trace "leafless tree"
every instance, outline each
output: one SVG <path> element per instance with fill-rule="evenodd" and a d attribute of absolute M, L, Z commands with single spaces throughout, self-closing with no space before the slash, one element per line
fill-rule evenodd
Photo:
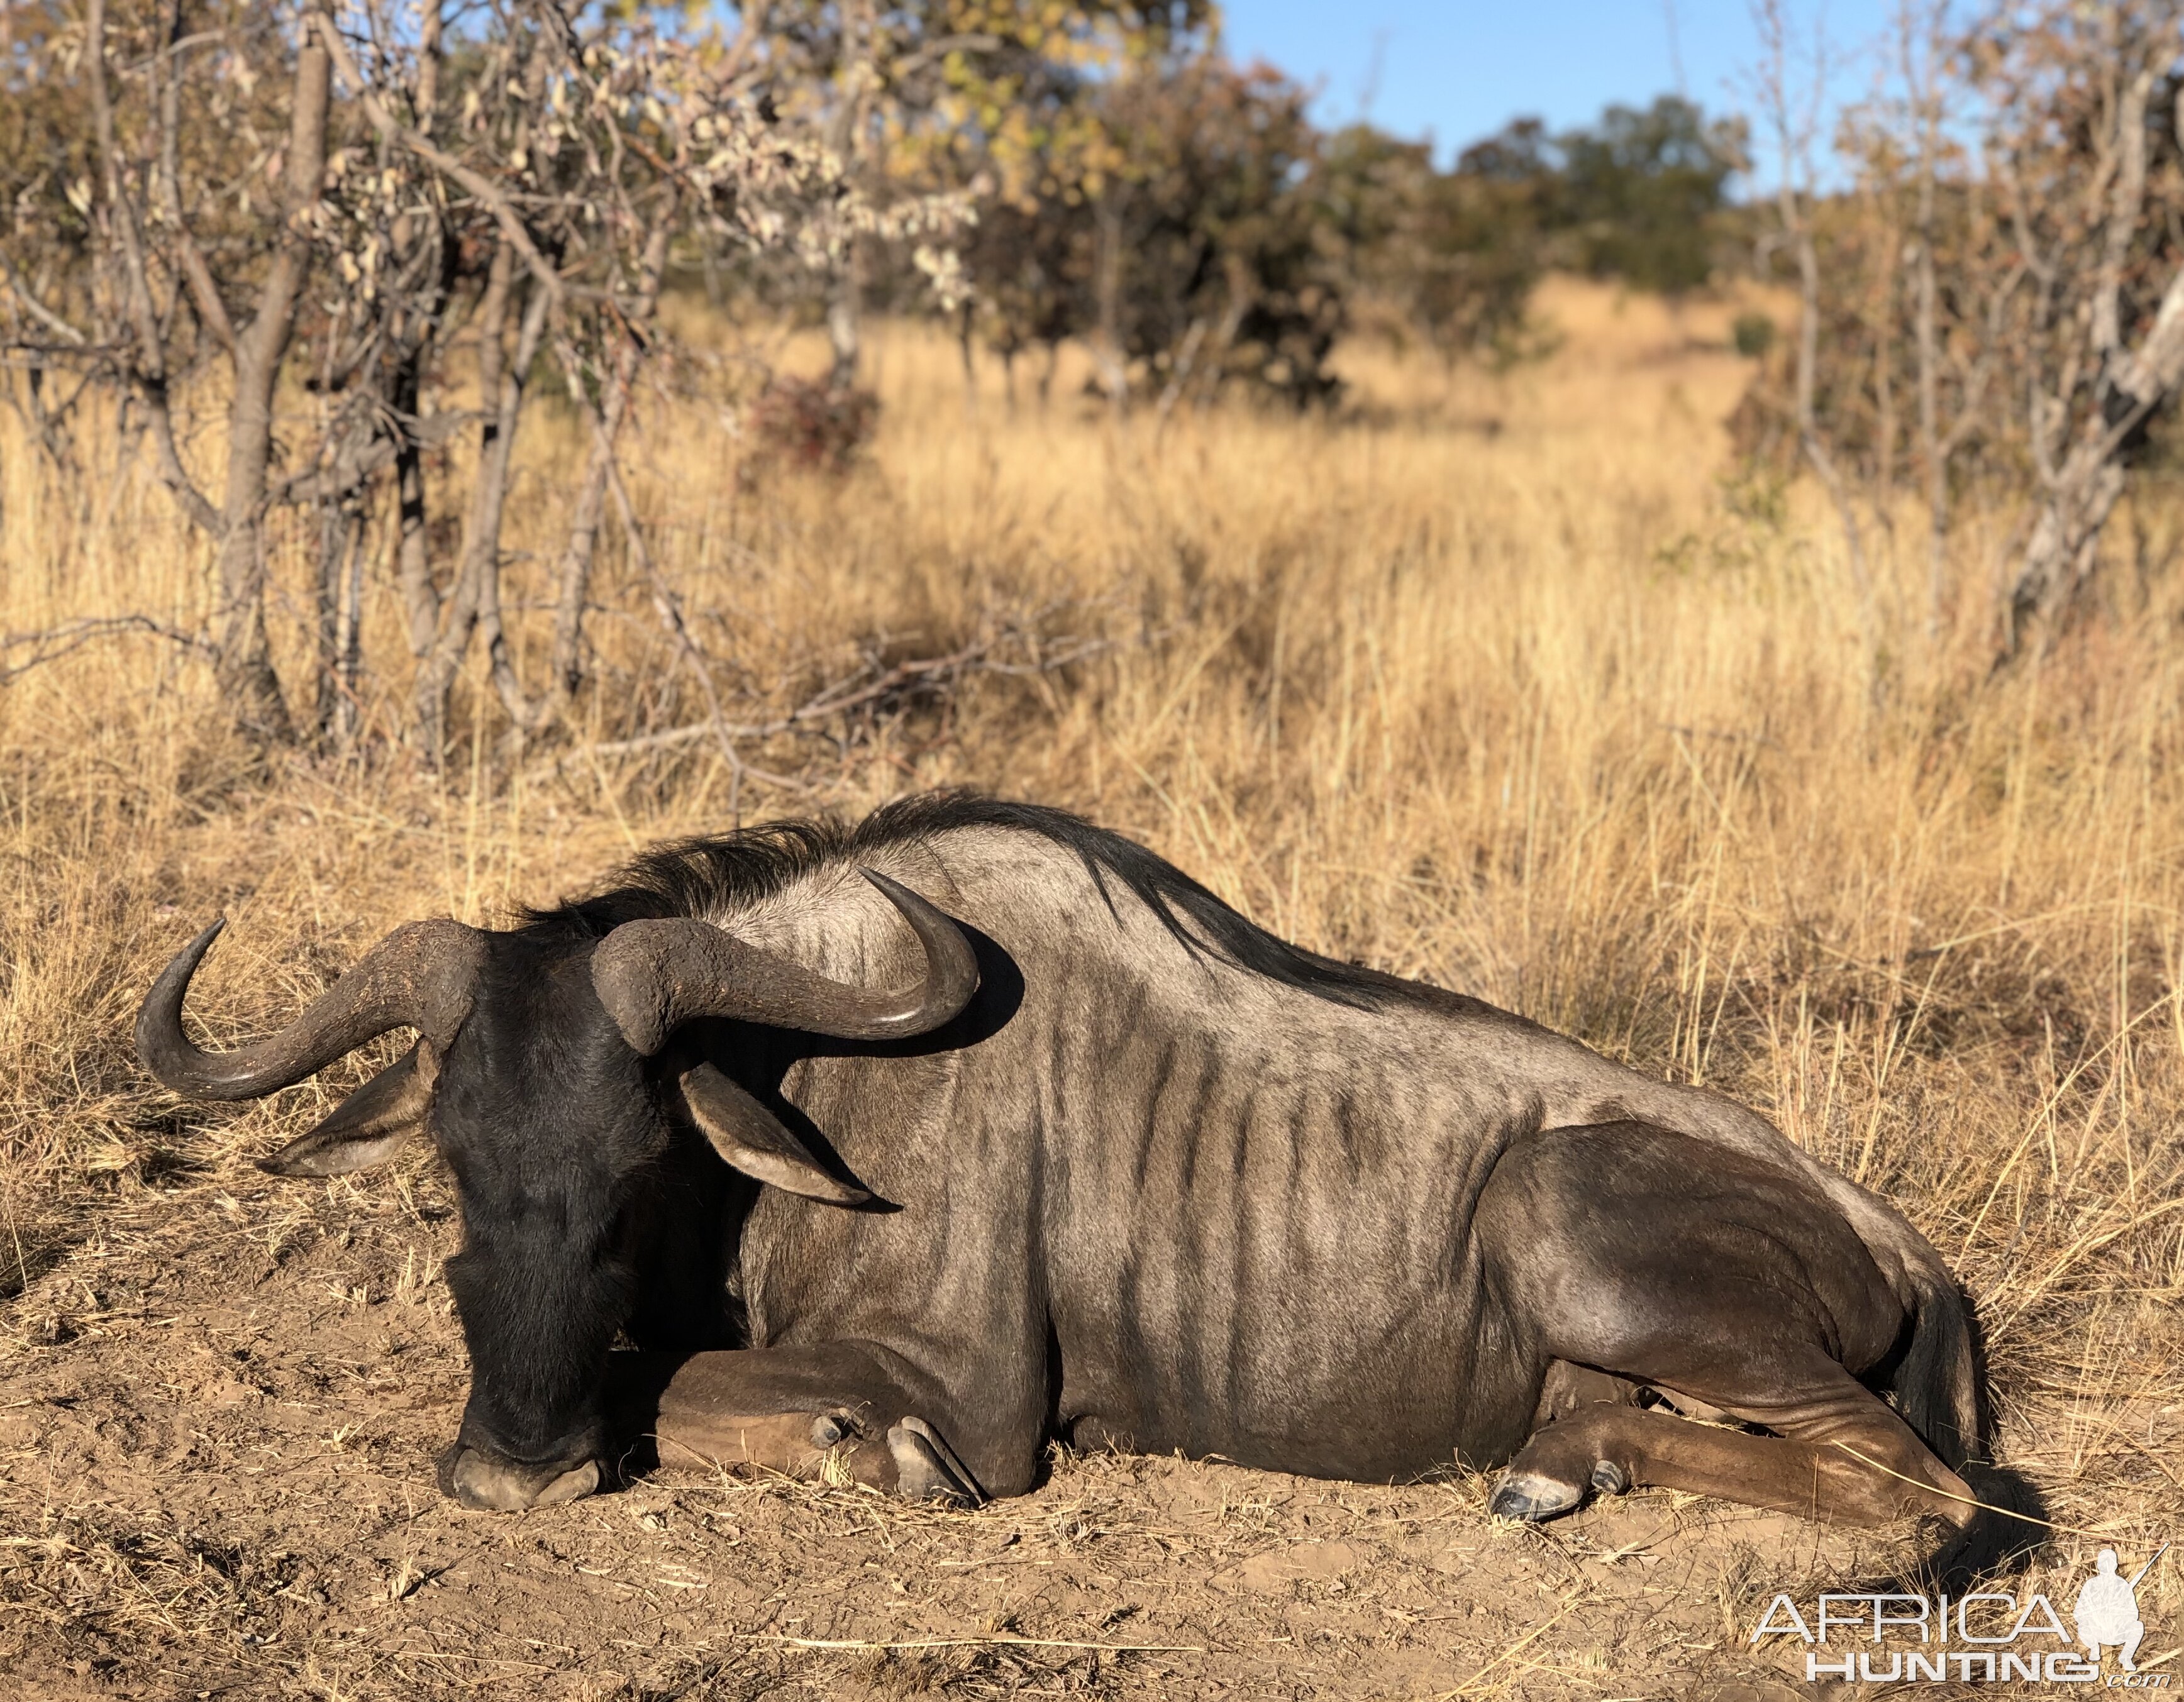
<path fill-rule="evenodd" d="M 1794 369 L 1794 419 L 1800 453 L 1827 492 L 1842 526 L 1861 631 L 1869 652 L 1876 645 L 1876 615 L 1863 531 L 1848 484 L 1823 431 L 1816 405 L 1822 317 L 1822 278 L 1814 219 L 1814 150 L 1827 80 L 1828 45 L 1824 32 L 1816 25 L 1808 55 L 1800 53 L 1785 0 L 1751 0 L 1751 14 L 1760 46 L 1752 77 L 1764 125 L 1772 132 L 1777 159 L 1776 211 L 1779 242 L 1788 250 L 1796 269 L 1800 307 Z"/>
<path fill-rule="evenodd" d="M 2092 580 L 2103 530 L 2125 490 L 2126 465 L 2152 418 L 2172 403 L 2184 381 L 2184 249 L 2176 226 L 2184 203 L 2177 149 L 2184 143 L 2184 92 L 2176 81 L 2184 56 L 2184 8 L 2173 0 L 2117 0 L 2092 7 L 2058 3 L 1997 8 L 1970 36 L 1977 75 L 1992 114 L 1992 164 L 2007 194 L 2013 233 L 2028 280 L 2005 331 L 2021 384 L 2025 436 L 2042 497 L 2007 599 L 2003 655 L 2014 655 L 2033 630 L 2049 628 L 2079 601 Z"/>
<path fill-rule="evenodd" d="M 818 275 L 840 270 L 858 233 L 920 238 L 934 272 L 961 197 L 902 192 L 876 209 L 820 124 L 783 116 L 776 103 L 766 5 L 743 8 L 741 36 L 723 46 L 676 14 L 527 0 L 463 13 L 424 0 L 413 15 L 376 0 L 221 0 L 186 34 L 181 0 L 89 0 L 83 75 L 96 184 L 65 183 L 85 236 L 53 276 L 50 243 L 26 278 L 2 241 L 0 280 L 38 379 L 57 364 L 125 388 L 167 487 L 214 544 L 219 588 L 211 642 L 239 720 L 265 742 L 297 736 L 265 626 L 266 523 L 277 509 L 301 509 L 317 549 L 315 736 L 338 744 L 355 736 L 365 654 L 361 586 L 376 529 L 397 574 L 414 670 L 413 712 L 421 744 L 435 762 L 448 745 L 451 697 L 472 642 L 484 645 L 498 708 L 517 739 L 545 736 L 568 715 L 588 672 L 583 626 L 619 443 L 660 332 L 657 309 L 677 236 L 787 257 Z M 537 659 L 506 615 L 503 534 L 516 442 L 541 377 L 555 381 L 589 417 L 593 436 L 554 565 L 551 632 Z M 436 549 L 432 453 L 472 432 L 476 459 L 451 561 Z M 225 464 L 209 480 L 190 464 L 202 453 L 180 416 L 209 361 L 226 365 Z M 36 89 L 64 135 L 67 53 L 53 51 Z M 475 406 L 454 406 L 461 375 L 448 365 L 459 332 L 476 352 Z M 67 447 L 38 382 L 30 398 L 57 453 Z M 109 3 L 151 7 L 109 28 Z"/>
<path fill-rule="evenodd" d="M 1942 0 L 1898 0 L 1888 45 L 1892 83 L 1846 120 L 1838 142 L 1857 185 L 1851 195 L 1812 196 L 1810 167 L 1783 175 L 1777 240 L 1794 261 L 1802 309 L 1793 366 L 1778 381 L 1787 399 L 1746 410 L 1793 419 L 1801 455 L 1853 529 L 1852 486 L 1862 476 L 1884 520 L 1896 462 L 1896 395 L 1908 383 L 1915 398 L 1914 442 L 1926 512 L 1925 631 L 1937 637 L 1948 603 L 1951 517 L 1961 480 L 1984 477 L 1998 494 L 2033 487 L 2001 612 L 2000 661 L 2081 607 L 2098 561 L 2100 539 L 2151 426 L 2184 386 L 2184 4 L 2178 0 L 2119 0 L 2102 4 L 1993 0 L 1970 16 Z M 1764 49 L 1758 84 L 1786 160 L 1808 159 L 1816 110 L 1791 104 L 1787 0 L 1753 0 Z"/>
<path fill-rule="evenodd" d="M 106 0 L 88 0 L 85 26 L 86 75 L 108 234 L 120 263 L 125 309 L 125 372 L 151 427 L 160 475 L 191 519 L 216 542 L 219 602 L 215 620 L 218 669 L 245 725 L 265 737 L 287 737 L 291 719 L 269 654 L 264 615 L 264 521 L 273 454 L 273 393 L 294 331 L 298 301 L 310 265 L 326 150 L 330 65 L 325 50 L 309 41 L 294 55 L 287 134 L 269 260 L 247 320 L 233 319 L 197 245 L 176 179 L 179 149 L 180 7 L 170 5 L 163 19 L 142 150 L 125 150 L 117 125 L 109 73 Z M 231 378 L 225 472 L 217 503 L 202 490 L 183 463 L 175 437 L 170 387 L 178 363 L 172 295 L 176 286 L 187 289 L 198 322 L 226 356 Z M 163 226 L 165 278 L 156 278 L 148 228 Z"/>

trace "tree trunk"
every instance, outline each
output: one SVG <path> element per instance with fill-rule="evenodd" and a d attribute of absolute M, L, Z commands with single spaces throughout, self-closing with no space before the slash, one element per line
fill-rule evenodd
<path fill-rule="evenodd" d="M 2103 260 L 2090 307 L 2089 334 L 2100 367 L 2094 392 L 2100 411 L 2086 423 L 2059 467 L 2046 471 L 2046 493 L 2008 596 L 1997 667 L 2014 659 L 2033 630 L 2052 630 L 2067 616 L 2090 584 L 2098 559 L 2099 537 L 2126 487 L 2125 459 L 2152 417 L 2169 406 L 2184 384 L 2184 267 L 2171 276 L 2150 329 L 2136 351 L 2123 348 L 2119 295 L 2131 241 L 2142 216 L 2147 168 L 2146 112 L 2154 80 L 2148 70 L 2126 83 L 2117 122 L 2119 163 Z M 2184 91 L 2178 92 L 2172 129 L 2184 142 Z"/>
<path fill-rule="evenodd" d="M 975 303 L 967 298 L 957 309 L 957 342 L 964 392 L 964 410 L 967 421 L 975 423 L 979 416 L 974 345 Z"/>
<path fill-rule="evenodd" d="M 851 238 L 831 284 L 827 323 L 832 352 L 828 388 L 836 394 L 847 393 L 856 383 L 861 352 L 859 318 L 860 291 L 855 238 Z"/>
<path fill-rule="evenodd" d="M 2077 442 L 2052 477 L 2009 595 L 2000 665 L 2014 658 L 2034 628 L 2052 629 L 2070 613 L 2090 584 L 2098 562 L 2100 536 L 2126 487 L 2125 455 L 2149 417 L 2170 404 L 2184 381 L 2184 270 L 2180 270 L 2165 293 L 2154 327 L 2138 352 L 2121 361 L 2106 393 L 2102 420 Z"/>
<path fill-rule="evenodd" d="M 860 175 L 867 105 L 871 93 L 876 20 L 872 0 L 845 0 L 841 7 L 842 58 L 837 108 L 828 127 L 827 144 L 841 163 L 846 182 L 853 187 Z M 862 303 L 861 246 L 854 230 L 844 236 L 841 253 L 831 279 L 826 319 L 833 354 L 828 387 L 838 396 L 847 392 L 856 384 L 861 351 L 860 317 Z"/>
<path fill-rule="evenodd" d="M 404 609 L 412 655 L 421 666 L 431 657 L 438 635 L 442 598 L 432 577 L 422 448 L 407 422 L 415 419 L 419 407 L 423 349 L 421 345 L 404 361 L 394 375 L 391 395 L 393 409 L 402 423 L 395 455 L 396 576 Z"/>
<path fill-rule="evenodd" d="M 216 561 L 220 600 L 216 634 L 218 675 L 243 729 L 261 739 L 285 741 L 293 737 L 292 725 L 270 655 L 264 609 L 264 517 L 272 446 L 274 391 L 293 329 L 296 306 L 309 267 L 311 236 L 305 221 L 318 199 L 325 165 L 331 62 L 315 33 L 298 51 L 283 200 L 283 231 L 250 325 L 237 335 L 221 535 Z"/>
<path fill-rule="evenodd" d="M 478 463 L 461 560 L 432 646 L 418 669 L 415 690 L 415 711 L 427 758 L 437 765 L 445 755 L 448 705 L 453 683 L 482 610 L 498 619 L 499 538 L 512 448 L 529 370 L 543 337 L 549 300 L 527 274 L 517 282 L 515 246 L 504 241 L 497 246 L 479 315 L 479 401 L 488 412 L 481 427 Z M 511 302 L 521 295 L 526 302 L 512 355 L 504 345 Z"/>
<path fill-rule="evenodd" d="M 356 686 L 360 670 L 360 618 L 365 525 L 360 492 L 353 492 L 321 509 L 318 567 L 318 636 L 319 665 L 315 721 L 320 740 L 337 748 L 348 747 L 357 728 Z"/>
<path fill-rule="evenodd" d="M 432 573 L 423 450 L 415 429 L 422 404 L 422 376 L 451 297 L 455 250 L 436 209 L 414 211 L 395 223 L 398 250 L 405 234 L 413 244 L 431 247 L 434 284 L 403 331 L 403 345 L 388 385 L 388 401 L 398 435 L 394 464 L 396 577 L 404 606 L 411 654 L 421 670 L 432 655 L 438 638 L 442 598 Z M 426 0 L 421 29 L 416 93 L 416 128 L 428 138 L 434 131 L 442 53 L 443 21 L 441 0 Z M 406 262 L 417 251 L 414 248 L 398 256 Z M 439 746 L 427 739 L 427 748 L 437 754 Z"/>
<path fill-rule="evenodd" d="M 222 515 L 194 482 L 181 460 L 173 426 L 169 396 L 170 363 L 165 336 L 151 295 L 139 210 L 129 189 L 111 103 L 107 75 L 105 0 L 89 0 L 85 16 L 86 64 L 103 197 L 109 214 L 104 236 L 108 259 L 120 262 L 119 288 L 131 340 L 128 370 L 131 393 L 142 404 L 159 453 L 159 475 L 193 524 L 215 538 L 223 535 Z"/>
<path fill-rule="evenodd" d="M 2072 450 L 2043 504 L 2023 555 L 2009 599 L 2003 655 L 2014 656 L 2035 626 L 2052 626 L 2063 610 L 2073 604 L 2090 581 L 2097 561 L 2101 533 L 2125 487 L 2124 470 L 2101 442 L 2085 442 Z"/>
<path fill-rule="evenodd" d="M 1118 424 L 1126 415 L 1128 405 L 1128 371 L 1121 324 L 1123 243 L 1121 197 L 1124 192 L 1120 183 L 1111 185 L 1099 206 L 1095 289 L 1097 327 L 1095 353 L 1101 383 L 1113 418 Z"/>
<path fill-rule="evenodd" d="M 1947 470 L 1939 422 L 1939 339 L 1936 322 L 1938 291 L 1934 259 L 1936 137 L 1930 108 L 1921 115 L 1916 223 L 1914 331 L 1918 426 L 1928 515 L 1928 578 L 1925 626 L 1930 642 L 1940 635 L 1946 603 L 1947 542 L 1949 523 Z"/>
<path fill-rule="evenodd" d="M 628 333 L 620 337 L 613 356 L 558 571 L 554 628 L 547 684 L 534 703 L 522 688 L 503 627 L 497 592 L 482 603 L 480 615 L 497 692 L 521 735 L 540 731 L 566 713 L 583 681 L 582 621 L 618 438 L 645 349 L 642 328 L 649 325 L 656 307 L 667 258 L 670 221 L 656 224 L 639 261 L 639 293 L 627 316 Z"/>

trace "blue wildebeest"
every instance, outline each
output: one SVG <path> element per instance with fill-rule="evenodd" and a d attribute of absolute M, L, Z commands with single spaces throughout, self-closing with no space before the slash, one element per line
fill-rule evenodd
<path fill-rule="evenodd" d="M 1333 961 L 1276 940 L 1144 848 L 1057 811 L 950 793 L 904 800 L 852 828 L 793 822 L 668 846 L 640 858 L 603 891 L 492 932 L 434 921 L 399 928 L 284 1031 L 229 1053 L 200 1051 L 180 1026 L 185 991 L 219 925 L 182 950 L 147 997 L 137 1027 L 142 1058 L 176 1092 L 209 1099 L 268 1095 L 398 1026 L 416 1043 L 265 1165 L 281 1175 L 329 1176 L 381 1161 L 421 1127 L 454 1170 L 465 1240 L 446 1269 L 471 1360 L 471 1392 L 440 1482 L 468 1505 L 512 1510 L 591 1491 L 610 1454 L 618 1387 L 662 1440 L 711 1459 L 811 1472 L 826 1454 L 859 1480 L 911 1498 L 967 1499 L 1026 1490 L 1050 1440 L 1202 1454 L 1313 1476 L 1375 1480 L 1507 1461 L 1493 1510 L 1536 1520 L 1635 1484 L 1666 1485 L 1846 1522 L 1930 1512 L 1963 1527 L 1975 1382 L 1964 1304 L 1940 1258 L 1899 1215 L 1724 1097 L 1650 1078 L 1479 1000 Z"/>

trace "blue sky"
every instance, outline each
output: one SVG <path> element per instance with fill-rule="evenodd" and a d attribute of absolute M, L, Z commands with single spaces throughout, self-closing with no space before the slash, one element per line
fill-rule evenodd
<path fill-rule="evenodd" d="M 1431 132 L 1443 156 L 1520 115 L 1540 115 L 1554 128 L 1591 121 L 1609 102 L 1643 105 L 1660 93 L 1682 90 L 1713 114 L 1747 105 L 1738 81 L 1756 55 L 1756 36 L 1744 0 L 1224 0 L 1227 49 L 1240 62 L 1262 57 L 1320 94 L 1316 116 L 1328 125 L 1351 121 L 1369 98 L 1369 117 L 1383 129 L 1412 138 Z M 1808 41 L 1815 19 L 1824 23 L 1834 54 L 1844 54 L 1880 35 L 1892 5 L 1881 0 L 1791 0 L 1787 8 Z M 1863 93 L 1870 71 L 1863 64 L 1847 67 L 1832 81 L 1837 96 Z"/>

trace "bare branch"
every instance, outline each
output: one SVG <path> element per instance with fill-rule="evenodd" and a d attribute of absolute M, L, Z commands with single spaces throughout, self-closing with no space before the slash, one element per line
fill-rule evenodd
<path fill-rule="evenodd" d="M 0 281 L 5 281 L 15 298 L 36 319 L 75 348 L 87 348 L 91 346 L 86 335 L 43 304 L 25 281 L 18 274 L 3 250 L 0 250 Z"/>
<path fill-rule="evenodd" d="M 235 330 L 184 211 L 179 186 L 178 152 L 181 129 L 180 106 L 182 58 L 188 47 L 214 38 L 206 33 L 189 37 L 180 36 L 181 0 L 167 0 L 159 49 L 156 56 L 159 153 L 157 182 L 168 242 L 173 251 L 198 315 L 218 344 L 232 357 L 235 352 Z"/>
<path fill-rule="evenodd" d="M 550 302 L 557 302 L 563 286 L 559 273 L 535 244 L 526 226 L 505 195 L 488 181 L 390 113 L 361 72 L 330 16 L 323 13 L 314 14 L 314 23 L 343 80 L 348 84 L 376 130 L 388 142 L 400 145 L 467 192 L 490 211 L 505 239 L 520 256 Z"/>
<path fill-rule="evenodd" d="M 560 565 L 548 681 L 536 701 L 524 694 L 495 613 L 487 633 L 497 689 L 511 718 L 526 731 L 538 731 L 566 713 L 582 682 L 582 615 L 588 603 L 596 542 L 608 483 L 618 480 L 613 458 L 645 346 L 643 329 L 653 316 L 666 269 L 670 226 L 665 220 L 654 227 L 638 261 L 640 290 L 628 320 L 621 326 L 600 403 L 593 412 L 593 442 L 578 482 L 573 515 Z M 564 364 L 575 370 L 574 350 L 565 351 Z M 632 535 L 632 550 L 643 551 L 642 539 Z"/>
<path fill-rule="evenodd" d="M 2144 64 L 2126 84 L 2116 122 L 2117 131 L 2113 149 L 2115 159 L 2112 198 L 2100 265 L 2092 295 L 2091 339 L 2094 348 L 2105 356 L 2117 351 L 2122 341 L 2120 302 L 2123 270 L 2142 216 L 2147 165 L 2145 121 L 2154 77 L 2153 67 Z"/>
<path fill-rule="evenodd" d="M 64 622 L 55 627 L 24 633 L 0 636 L 0 685 L 8 684 L 35 668 L 69 654 L 99 637 L 138 631 L 163 638 L 209 659 L 217 656 L 217 648 L 201 634 L 186 631 L 138 613 L 113 616 L 86 617 Z M 14 650 L 29 647 L 32 654 L 20 663 L 5 660 Z"/>
<path fill-rule="evenodd" d="M 1815 395 L 1819 359 L 1820 281 L 1818 253 L 1807 206 L 1812 175 L 1811 151 L 1821 79 L 1820 65 L 1814 65 L 1804 113 L 1797 112 L 1788 28 L 1781 0 L 1752 0 L 1751 13 L 1762 45 L 1757 80 L 1775 137 L 1779 159 L 1776 214 L 1798 270 L 1800 314 L 1794 380 L 1795 418 L 1802 453 L 1830 496 L 1843 527 L 1860 630 L 1869 654 L 1875 648 L 1875 616 L 1869 575 L 1862 535 L 1844 479 L 1819 428 Z M 1825 58 L 1825 43 L 1816 38 L 1815 58 Z"/>
<path fill-rule="evenodd" d="M 147 414 L 157 454 L 159 474 L 195 525 L 218 538 L 225 535 L 225 518 L 198 487 L 181 462 L 175 437 L 168 389 L 168 359 L 148 279 L 139 213 L 125 184 L 106 75 L 106 0 L 87 0 L 86 62 L 104 194 L 120 236 L 126 310 L 136 342 L 130 376 Z"/>
<path fill-rule="evenodd" d="M 402 440 L 382 431 L 355 437 L 322 464 L 298 471 L 270 486 L 266 499 L 267 509 L 314 504 L 338 499 L 364 487 L 373 476 L 395 463 Z M 421 448 L 436 448 L 454 438 L 463 429 L 487 417 L 481 409 L 447 409 L 403 426 L 410 441 Z"/>
<path fill-rule="evenodd" d="M 329 58 L 307 33 L 296 54 L 280 232 L 251 322 L 236 336 L 220 542 L 217 559 L 221 670 L 247 727 L 257 735 L 285 741 L 292 727 L 270 655 L 264 609 L 265 565 L 262 527 L 272 451 L 274 397 L 279 373 L 292 337 L 298 302 L 309 270 L 312 241 L 310 218 L 320 198 L 326 162 L 330 88 Z"/>

